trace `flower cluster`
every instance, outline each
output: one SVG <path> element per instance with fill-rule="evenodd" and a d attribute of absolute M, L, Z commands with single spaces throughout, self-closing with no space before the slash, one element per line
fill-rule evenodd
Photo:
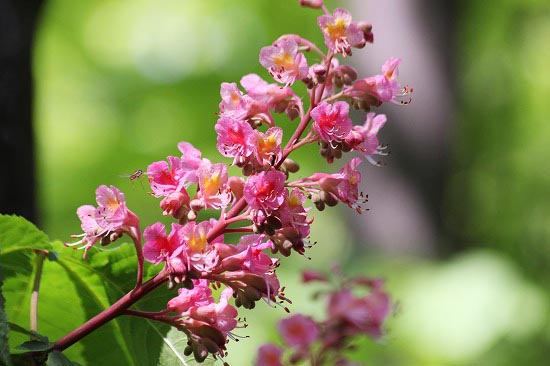
<path fill-rule="evenodd" d="M 344 350 L 349 348 L 358 337 L 365 336 L 376 339 L 382 336 L 382 327 L 383 323 L 391 311 L 391 305 L 389 297 L 383 288 L 383 280 L 362 277 L 357 277 L 350 279 L 341 279 L 337 287 L 325 293 L 326 301 L 326 317 L 322 320 L 315 320 L 311 317 L 300 314 L 296 314 L 280 321 L 278 327 L 279 332 L 285 345 L 281 347 L 271 343 L 259 347 L 256 362 L 256 366 L 277 366 L 301 364 L 320 365 L 351 365 L 345 354 Z M 314 281 L 328 283 L 328 278 L 322 274 L 310 271 L 303 274 L 303 279 L 306 283 Z M 357 295 L 356 293 L 365 289 L 369 290 L 365 293 Z"/>
<path fill-rule="evenodd" d="M 309 216 L 312 207 L 322 210 L 341 202 L 361 213 L 367 197 L 359 192 L 361 158 L 354 157 L 336 173 L 319 172 L 295 180 L 291 176 L 299 171 L 299 165 L 288 156 L 295 150 L 307 144 L 319 144 L 321 156 L 330 163 L 353 150 L 375 165 L 380 165 L 373 156 L 386 154 L 376 135 L 386 122 L 386 116 L 369 111 L 384 102 L 407 103 L 401 99 L 413 90 L 407 87 L 401 88 L 397 80 L 399 59 L 391 58 L 383 65 L 382 74 L 360 79 L 352 66 L 340 64 L 338 57 L 351 57 L 353 48 L 362 48 L 373 41 L 372 27 L 366 22 L 354 22 L 348 10 L 338 8 L 331 14 L 320 0 L 302 0 L 301 5 L 324 11 L 317 19 L 327 48 L 325 52 L 311 42 L 297 35 L 284 35 L 259 51 L 259 61 L 273 79 L 273 84 L 254 74 L 245 75 L 240 81 L 242 91 L 236 83 L 221 83 L 218 118 L 214 127 L 217 134 L 217 148 L 221 155 L 230 159 L 230 164 L 241 169 L 242 175 L 229 175 L 228 164 L 212 162 L 187 141 L 178 144 L 179 154 L 150 164 L 146 171 L 153 196 L 160 199 L 161 214 L 174 218 L 169 228 L 159 221 L 145 228 L 142 235 L 137 216 L 127 209 L 124 197 L 115 187 L 100 187 L 97 192 L 98 208 L 83 206 L 77 209 L 84 233 L 80 242 L 87 251 L 97 242 L 107 244 L 127 232 L 134 240 L 138 256 L 154 264 L 164 264 L 161 273 L 172 286 L 179 286 L 178 295 L 168 302 L 166 309 L 156 313 L 142 313 L 128 309 L 126 313 L 172 324 L 188 336 L 187 354 L 192 354 L 201 363 L 207 356 L 224 357 L 226 344 L 239 324 L 236 307 L 253 308 L 260 299 L 279 305 L 287 301 L 276 274 L 281 259 L 273 255 L 289 256 L 293 251 L 304 256 L 309 246 L 308 239 L 313 218 Z M 347 337 L 358 332 L 379 336 L 380 323 L 387 314 L 387 296 L 373 284 L 371 295 L 358 299 L 344 290 L 330 295 L 330 309 L 337 317 L 320 325 L 309 318 L 298 316 L 282 323 L 281 330 L 288 344 L 300 350 L 295 357 L 301 357 L 308 352 L 311 344 L 320 340 L 328 347 L 339 347 Z M 276 123 L 275 114 L 285 114 L 295 131 L 289 136 L 284 136 L 283 126 Z M 350 117 L 350 107 L 366 111 L 364 125 L 354 125 Z M 304 83 L 308 92 L 307 101 L 300 98 L 291 87 L 298 82 Z M 237 243 L 229 243 L 226 236 L 229 232 L 243 235 Z M 313 52 L 320 63 L 308 64 L 305 52 Z M 219 211 L 218 219 L 206 218 L 205 210 Z M 142 261 L 139 261 L 137 290 L 141 288 Z M 217 301 L 212 295 L 212 289 L 222 290 Z"/>

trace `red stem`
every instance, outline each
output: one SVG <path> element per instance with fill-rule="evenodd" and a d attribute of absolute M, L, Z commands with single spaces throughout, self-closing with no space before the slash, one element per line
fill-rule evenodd
<path fill-rule="evenodd" d="M 95 316 L 79 327 L 55 342 L 52 349 L 55 350 L 62 351 L 69 347 L 83 338 L 90 333 L 118 316 L 123 314 L 130 306 L 134 304 L 143 297 L 167 281 L 168 277 L 168 273 L 161 271 L 161 272 L 141 286 L 136 288 L 125 295 L 111 306 Z"/>

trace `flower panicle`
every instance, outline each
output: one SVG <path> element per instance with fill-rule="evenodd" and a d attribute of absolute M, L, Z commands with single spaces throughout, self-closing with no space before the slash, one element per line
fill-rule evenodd
<path fill-rule="evenodd" d="M 105 245 L 128 233 L 143 249 L 143 258 L 154 264 L 161 264 L 171 286 L 178 288 L 178 295 L 171 299 L 159 319 L 175 326 L 189 337 L 186 353 L 201 362 L 209 355 L 224 358 L 227 340 L 236 338 L 238 307 L 253 309 L 259 300 L 284 307 L 291 302 L 285 295 L 276 273 L 281 261 L 275 254 L 287 257 L 294 252 L 306 257 L 310 244 L 311 209 L 323 210 L 341 202 L 360 213 L 366 210 L 367 196 L 361 192 L 361 173 L 358 168 L 363 158 L 376 166 L 384 165 L 375 157 L 387 155 L 387 146 L 379 142 L 378 133 L 387 121 L 386 115 L 370 111 L 386 102 L 408 105 L 412 87 L 401 87 L 397 79 L 401 60 L 393 57 L 386 61 L 378 75 L 360 78 L 356 69 L 342 62 L 352 55 L 352 48 L 360 49 L 374 40 L 371 23 L 353 21 L 350 12 L 344 9 L 328 10 L 322 0 L 299 0 L 302 6 L 323 11 L 316 21 L 324 38 L 325 51 L 310 41 L 295 34 L 284 35 L 259 51 L 259 61 L 274 82 L 265 81 L 260 75 L 249 74 L 242 77 L 240 84 L 223 82 L 220 87 L 221 99 L 215 125 L 217 150 L 229 163 L 213 163 L 187 141 L 176 145 L 180 153 L 150 164 L 145 172 L 151 188 L 151 195 L 159 199 L 162 215 L 174 219 L 168 227 L 160 221 L 147 226 L 142 235 L 137 216 L 127 208 L 124 196 L 116 187 L 100 186 L 96 192 L 97 206 L 81 206 L 77 212 L 83 231 L 78 242 L 69 245 L 80 245 L 86 252 L 98 242 Z M 325 344 L 343 345 L 344 339 L 335 338 L 328 341 L 329 329 L 349 334 L 366 333 L 374 337 L 381 335 L 381 325 L 387 314 L 390 299 L 379 287 L 372 287 L 371 295 L 359 299 L 344 291 L 331 293 L 329 308 L 341 315 L 333 322 L 319 323 L 308 317 L 296 316 L 280 325 L 281 334 L 301 334 L 295 339 L 287 338 L 285 342 L 296 349 L 295 360 L 302 359 L 311 345 L 323 337 Z M 295 150 L 308 144 L 318 144 L 321 157 L 330 163 L 353 151 L 363 157 L 353 157 L 337 172 L 316 172 L 304 178 L 292 179 L 301 166 L 288 156 Z M 263 365 L 276 365 L 283 352 L 272 345 L 261 348 Z M 349 107 L 365 111 L 363 124 L 353 124 Z M 285 129 L 277 115 L 285 115 L 295 129 L 291 136 L 285 136 Z M 292 88 L 300 81 L 306 86 L 308 98 L 300 98 Z M 305 52 L 314 52 L 319 62 L 309 65 Z M 237 243 L 229 243 L 229 233 L 242 234 Z M 230 175 L 229 165 L 240 168 L 242 174 Z M 222 291 L 217 302 L 212 295 L 212 289 Z M 326 277 L 309 273 L 309 279 L 318 280 Z M 351 308 L 358 318 L 345 314 Z M 205 211 L 218 213 L 218 218 L 213 218 Z"/>

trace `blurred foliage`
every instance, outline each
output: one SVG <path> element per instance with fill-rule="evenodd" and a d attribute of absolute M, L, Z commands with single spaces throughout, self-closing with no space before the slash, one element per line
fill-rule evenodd
<path fill-rule="evenodd" d="M 545 160 L 550 154 L 548 117 L 550 84 L 550 8 L 544 0 L 466 1 L 458 2 L 456 77 L 458 95 L 453 166 L 446 189 L 446 223 L 457 242 L 466 243 L 469 252 L 444 261 L 410 258 L 365 257 L 355 252 L 348 264 L 349 270 L 387 278 L 394 296 L 400 304 L 383 343 L 362 344 L 356 357 L 372 364 L 411 365 L 471 364 L 490 365 L 545 364 L 545 351 L 550 348 L 548 313 L 550 246 L 550 170 Z M 39 191 L 43 227 L 52 238 L 64 240 L 80 230 L 75 207 L 94 202 L 94 190 L 101 184 L 114 184 L 125 192 L 130 208 L 140 216 L 143 227 L 159 220 L 158 200 L 147 195 L 147 182 L 120 177 L 172 154 L 179 155 L 176 144 L 184 139 L 192 143 L 213 161 L 222 161 L 214 146 L 220 82 L 238 82 L 243 75 L 254 71 L 268 80 L 267 72 L 258 64 L 258 50 L 284 33 L 298 33 L 316 42 L 322 41 L 316 25 L 317 12 L 297 7 L 297 1 L 243 0 L 238 2 L 227 0 L 198 1 L 184 0 L 102 0 L 90 1 L 50 0 L 46 4 L 37 36 L 34 57 L 36 86 L 36 131 L 38 143 Z M 352 240 L 337 209 L 317 214 L 313 236 L 322 242 L 311 250 L 312 264 L 321 268 L 338 256 L 352 257 Z M 245 332 L 252 337 L 231 348 L 229 361 L 235 364 L 250 364 L 257 344 L 276 338 L 273 325 L 283 312 L 265 307 L 266 311 L 244 312 L 251 326 Z M 298 286 L 295 270 L 309 265 L 301 258 L 291 258 L 287 272 L 281 267 L 281 282 L 288 285 L 287 293 L 294 301 L 293 311 L 306 311 L 313 315 L 324 307 L 308 303 L 308 293 Z M 312 148 L 299 153 L 304 175 L 323 163 Z M 327 2 L 331 9 L 341 2 Z M 309 63 L 317 60 L 308 54 Z"/>
<path fill-rule="evenodd" d="M 549 105 L 547 99 L 550 92 L 550 69 L 547 64 L 550 57 L 550 6 L 546 1 L 508 1 L 465 2 L 459 26 L 458 75 L 460 106 L 457 129 L 455 171 L 449 182 L 449 203 L 448 216 L 449 226 L 461 240 L 475 247 L 490 247 L 505 253 L 522 267 L 529 275 L 542 283 L 550 281 L 550 171 L 547 160 L 550 153 L 550 125 L 548 121 Z"/>

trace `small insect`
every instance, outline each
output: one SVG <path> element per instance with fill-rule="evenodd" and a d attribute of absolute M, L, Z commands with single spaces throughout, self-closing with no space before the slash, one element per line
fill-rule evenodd
<path fill-rule="evenodd" d="M 129 175 L 130 180 L 134 180 L 140 177 L 144 174 L 146 174 L 143 170 L 139 169 L 133 173 Z"/>
<path fill-rule="evenodd" d="M 147 172 L 146 172 L 141 169 L 139 169 L 134 172 L 130 174 L 125 174 L 121 175 L 121 177 L 130 179 L 130 181 L 135 181 L 135 180 L 140 178 L 144 175 L 147 175 Z M 140 183 L 142 184 L 143 187 L 143 184 L 140 179 Z"/>

